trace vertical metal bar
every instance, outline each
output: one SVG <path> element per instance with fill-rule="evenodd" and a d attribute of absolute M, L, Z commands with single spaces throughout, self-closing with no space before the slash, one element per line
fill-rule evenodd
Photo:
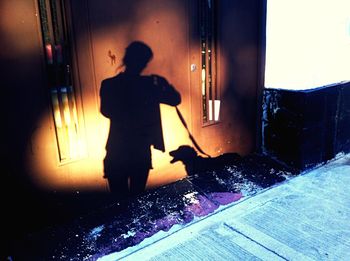
<path fill-rule="evenodd" d="M 207 49 L 207 34 L 206 13 L 206 0 L 201 0 L 200 9 L 200 28 L 201 60 L 201 84 L 202 106 L 202 118 L 204 124 L 208 121 L 207 94 L 207 53 L 206 55 Z"/>
<path fill-rule="evenodd" d="M 208 72 L 209 89 L 210 95 L 210 100 L 212 108 L 211 113 L 211 118 L 212 122 L 218 121 L 218 117 L 215 116 L 219 113 L 218 103 L 220 102 L 218 99 L 218 88 L 216 78 L 216 16 L 217 18 L 216 11 L 216 2 L 213 0 L 208 0 L 208 17 L 209 17 L 208 21 L 209 25 L 208 26 L 209 30 L 208 35 L 209 33 L 208 42 L 209 43 L 208 54 L 209 65 Z"/>
<path fill-rule="evenodd" d="M 207 48 L 206 52 L 207 58 L 207 90 L 208 96 L 207 100 L 208 108 L 208 119 L 209 123 L 212 122 L 213 118 L 213 110 L 212 81 L 212 62 L 211 58 L 212 40 L 212 28 L 211 24 L 212 16 L 211 18 L 212 13 L 211 12 L 211 0 L 207 0 L 206 3 L 206 11 L 205 9 L 206 17 L 207 37 L 206 39 L 207 43 Z"/>
<path fill-rule="evenodd" d="M 52 88 L 51 91 L 51 100 L 53 109 L 54 119 L 55 126 L 57 139 L 59 156 L 61 161 L 69 158 L 67 147 L 67 144 L 64 143 L 65 137 L 65 132 L 62 120 L 60 107 L 59 100 L 58 90 L 56 88 Z"/>
<path fill-rule="evenodd" d="M 70 67 L 71 59 L 69 49 L 64 6 L 63 0 L 38 0 L 43 38 L 47 64 L 48 78 L 48 84 L 50 88 L 50 94 L 58 148 L 59 157 L 61 162 L 74 159 L 82 155 L 81 150 L 83 144 L 80 135 L 75 97 L 72 83 Z"/>
<path fill-rule="evenodd" d="M 218 93 L 216 81 L 216 19 L 216 4 L 214 0 L 200 0 L 200 33 L 201 55 L 201 84 L 202 106 L 202 116 L 203 124 L 208 124 L 213 123 L 217 120 L 215 116 L 216 114 L 218 100 Z"/>

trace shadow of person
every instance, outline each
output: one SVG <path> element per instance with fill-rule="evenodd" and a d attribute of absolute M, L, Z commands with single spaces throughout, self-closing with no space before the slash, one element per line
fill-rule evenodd
<path fill-rule="evenodd" d="M 165 151 L 161 122 L 160 107 L 160 103 L 167 104 L 173 106 L 180 104 L 181 98 L 180 94 L 169 84 L 165 78 L 155 75 L 146 76 L 141 74 L 144 69 L 153 57 L 152 49 L 143 42 L 132 42 L 127 48 L 123 59 L 123 63 L 125 70 L 114 77 L 102 81 L 100 91 L 100 96 L 101 100 L 100 109 L 101 113 L 110 120 L 110 128 L 106 148 L 106 156 L 104 160 L 104 177 L 107 178 L 109 187 L 116 199 L 123 199 L 129 196 L 138 194 L 145 190 L 146 184 L 150 168 L 152 170 L 151 146 L 158 150 Z"/>

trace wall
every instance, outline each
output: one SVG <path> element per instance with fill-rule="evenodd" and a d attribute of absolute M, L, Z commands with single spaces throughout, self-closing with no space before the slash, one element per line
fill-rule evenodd
<path fill-rule="evenodd" d="M 262 10 L 259 1 L 252 0 L 242 2 L 220 1 L 218 5 L 218 83 L 222 98 L 221 119 L 219 123 L 204 127 L 201 121 L 200 70 L 190 72 L 190 64 L 200 65 L 200 53 L 198 31 L 198 1 L 187 2 L 179 1 L 165 1 L 147 0 L 139 1 L 137 5 L 132 2 L 103 0 L 98 2 L 94 1 L 72 2 L 71 13 L 76 55 L 77 77 L 79 81 L 76 86 L 80 91 L 86 130 L 88 157 L 88 162 L 82 161 L 57 169 L 46 166 L 38 171 L 45 175 L 51 172 L 52 179 L 46 181 L 52 186 L 71 189 L 73 185 L 80 190 L 91 185 L 95 187 L 99 184 L 103 188 L 101 181 L 102 171 L 101 163 L 105 153 L 104 148 L 109 126 L 109 121 L 99 114 L 99 99 L 98 95 L 101 81 L 118 73 L 125 48 L 131 41 L 140 40 L 148 44 L 154 52 L 154 58 L 146 69 L 145 74 L 155 73 L 164 76 L 175 86 L 182 96 L 182 102 L 179 107 L 197 141 L 206 152 L 213 156 L 230 151 L 246 154 L 254 150 L 256 142 L 257 97 L 262 88 L 258 85 L 260 28 Z M 168 153 L 181 145 L 192 145 L 174 109 L 168 106 L 161 106 L 162 120 L 166 149 L 165 153 L 152 150 L 154 167 L 149 176 L 148 187 L 158 186 L 186 177 L 184 166 L 180 163 L 170 164 L 171 158 Z M 110 50 L 116 57 L 116 63 L 112 63 L 108 54 Z"/>
<path fill-rule="evenodd" d="M 101 80 L 116 74 L 126 46 L 133 40 L 142 40 L 149 44 L 154 51 L 155 57 L 145 73 L 156 73 L 166 77 L 182 94 L 180 109 L 196 139 L 204 150 L 214 156 L 227 152 L 249 153 L 255 150 L 256 138 L 257 102 L 261 92 L 260 39 L 260 28 L 264 11 L 259 0 L 234 1 L 228 0 L 218 1 L 218 82 L 222 100 L 222 120 L 214 125 L 203 127 L 201 123 L 200 86 L 200 75 L 198 71 L 191 73 L 190 64 L 200 64 L 200 54 L 197 23 L 198 1 L 168 0 L 116 1 L 107 0 L 95 1 L 68 1 L 68 23 L 72 45 L 74 81 L 78 103 L 78 112 L 83 122 L 85 136 L 86 152 L 84 157 L 68 163 L 61 163 L 59 159 L 55 129 L 50 102 L 37 1 L 19 0 L 5 0 L 0 2 L 1 74 L 3 123 L 0 138 L 0 155 L 3 177 L 2 202 L 11 227 L 21 234 L 28 226 L 38 227 L 74 216 L 82 209 L 91 209 L 99 205 L 99 199 L 108 191 L 102 172 L 102 162 L 109 123 L 99 112 L 99 89 Z M 154 155 L 155 170 L 151 174 L 148 186 L 153 187 L 168 183 L 185 177 L 186 173 L 181 163 L 171 164 L 168 152 L 184 144 L 192 145 L 173 108 L 162 106 L 162 117 L 167 153 Z M 112 64 L 108 54 L 109 49 L 116 57 L 116 64 Z M 7 231 L 15 235 L 14 231 Z"/>
<path fill-rule="evenodd" d="M 188 53 L 190 41 L 189 26 L 190 21 L 189 14 L 189 5 L 182 1 L 161 1 L 149 0 L 139 1 L 137 5 L 133 2 L 117 1 L 86 1 L 85 4 L 72 2 L 72 17 L 77 49 L 77 60 L 81 82 L 82 95 L 85 109 L 86 130 L 90 156 L 95 158 L 102 162 L 105 153 L 104 149 L 109 128 L 109 121 L 99 113 L 99 89 L 102 80 L 113 76 L 122 70 L 121 66 L 125 48 L 133 41 L 139 40 L 149 45 L 153 51 L 154 57 L 145 70 L 143 74 L 157 74 L 164 77 L 181 93 L 182 102 L 179 107 L 188 123 L 191 124 L 189 81 L 189 58 Z M 190 144 L 187 134 L 177 116 L 174 108 L 165 105 L 161 107 L 163 131 L 166 149 L 165 154 L 155 150 L 152 151 L 154 169 L 150 174 L 148 186 L 152 187 L 171 182 L 184 177 L 185 173 L 183 166 L 179 163 L 170 165 L 171 158 L 168 153 L 183 144 Z M 108 54 L 110 50 L 116 57 L 116 61 L 112 64 Z M 97 175 L 102 176 L 101 170 Z"/>
<path fill-rule="evenodd" d="M 264 47 L 264 39 L 261 31 L 264 26 L 264 1 L 257 1 L 253 0 L 243 1 L 237 1 L 223 0 L 218 2 L 218 51 L 219 55 L 218 60 L 218 82 L 221 94 L 223 106 L 222 111 L 222 120 L 218 128 L 211 126 L 204 128 L 200 128 L 200 122 L 194 123 L 194 132 L 203 142 L 214 137 L 223 137 L 221 144 L 214 145 L 213 147 L 222 148 L 222 152 L 234 151 L 244 155 L 252 152 L 257 148 L 256 144 L 259 142 L 256 138 L 257 124 L 259 106 L 257 106 L 259 100 L 262 96 L 263 85 L 260 80 L 263 70 L 261 60 L 263 54 L 261 51 Z"/>
<path fill-rule="evenodd" d="M 299 91 L 275 89 L 265 89 L 264 95 L 263 138 L 263 145 L 265 152 L 275 157 L 289 165 L 298 169 L 303 170 L 315 166 L 333 158 L 339 153 L 343 152 L 346 153 L 350 152 L 350 131 L 349 127 L 350 117 L 350 83 L 343 83 L 330 86 L 303 91 Z"/>
<path fill-rule="evenodd" d="M 45 90 L 45 82 L 42 47 L 36 6 L 34 1 L 21 0 L 15 1 L 0 1 L 0 36 L 1 42 L 0 55 L 1 77 L 1 101 L 0 105 L 2 118 L 0 137 L 1 182 L 2 186 L 0 199 L 1 211 L 3 213 L 1 222 L 4 242 L 1 252 L 5 250 L 12 237 L 16 238 L 30 227 L 35 227 L 39 224 L 45 224 L 46 215 L 34 217 L 34 213 L 39 213 L 45 206 L 45 199 L 36 194 L 33 182 L 28 173 L 26 155 L 32 155 L 37 148 L 31 141 L 33 133 L 41 129 L 51 130 L 52 126 L 47 122 L 40 122 L 41 117 L 49 115 L 50 111 Z M 38 200 L 42 200 L 42 205 Z"/>

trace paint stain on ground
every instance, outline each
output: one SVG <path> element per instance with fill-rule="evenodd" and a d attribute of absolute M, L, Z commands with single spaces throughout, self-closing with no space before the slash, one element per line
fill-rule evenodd
<path fill-rule="evenodd" d="M 71 224 L 57 228 L 53 228 L 36 235 L 31 235 L 28 240 L 19 245 L 14 257 L 18 257 L 19 261 L 23 257 L 33 260 L 95 260 L 101 257 L 136 245 L 148 238 L 162 231 L 169 231 L 174 225 L 185 226 L 216 211 L 222 206 L 228 205 L 237 202 L 244 197 L 248 197 L 272 185 L 283 181 L 294 174 L 283 167 L 260 156 L 256 155 L 244 158 L 237 164 L 222 167 L 216 171 L 210 171 L 199 173 L 185 179 L 176 182 L 147 192 L 122 204 L 113 204 L 91 215 L 80 218 Z M 45 250 L 41 247 L 45 244 Z"/>

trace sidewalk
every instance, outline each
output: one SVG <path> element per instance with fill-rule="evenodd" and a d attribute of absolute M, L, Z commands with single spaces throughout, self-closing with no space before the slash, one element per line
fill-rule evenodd
<path fill-rule="evenodd" d="M 241 260 L 350 260 L 350 192 L 349 188 L 350 180 L 350 156 L 348 155 L 303 175 L 296 177 L 246 200 L 242 200 L 180 230 L 170 233 L 162 239 L 152 243 L 144 242 L 132 248 L 103 257 L 99 260 Z"/>
<path fill-rule="evenodd" d="M 39 234 L 31 235 L 23 243 L 17 244 L 12 260 L 251 260 L 350 260 L 350 197 L 348 188 L 350 183 L 350 154 L 307 173 L 298 175 L 266 157 L 255 155 L 245 157 L 237 164 L 223 167 L 220 171 L 213 171 L 202 173 L 145 193 L 123 204 L 115 204 L 108 206 L 65 226 L 50 229 Z"/>

